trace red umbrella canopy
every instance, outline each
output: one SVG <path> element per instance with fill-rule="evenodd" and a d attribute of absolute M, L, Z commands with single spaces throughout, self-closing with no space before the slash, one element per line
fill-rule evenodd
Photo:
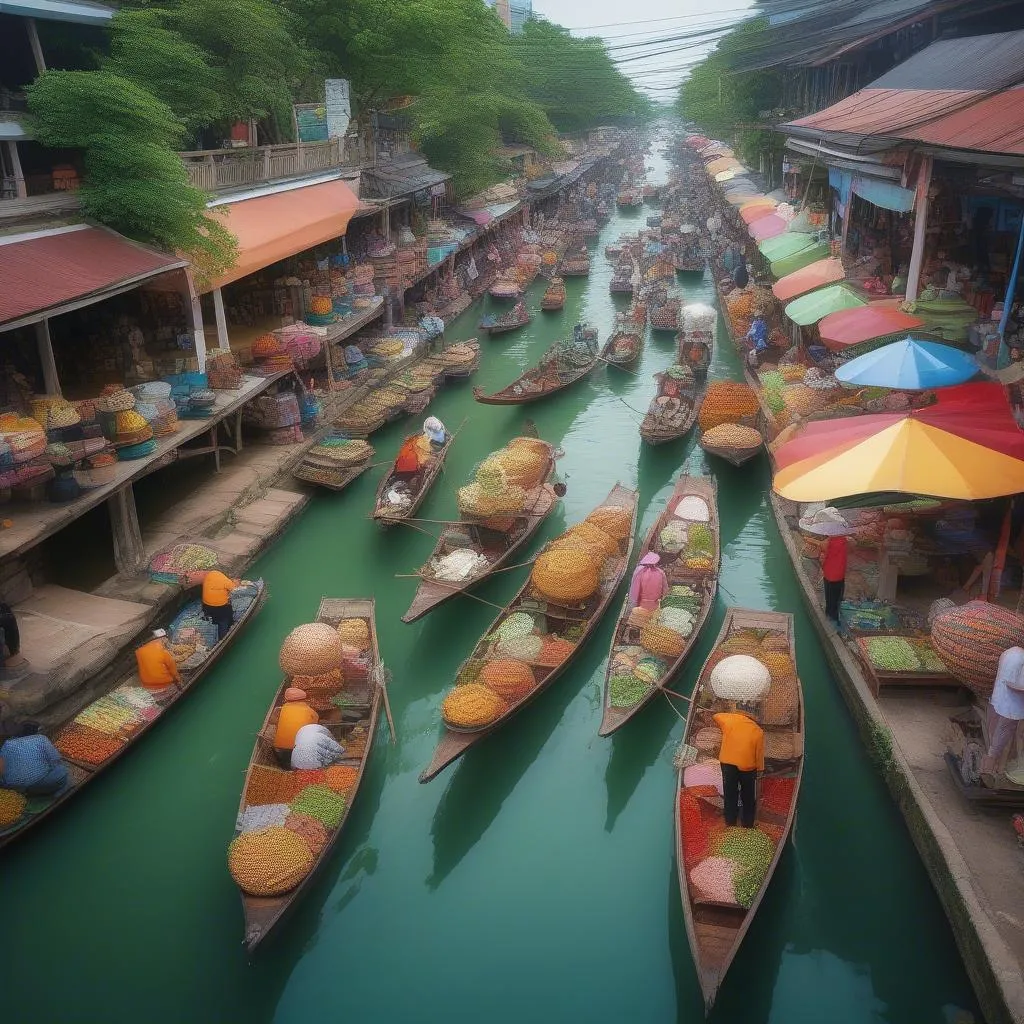
<path fill-rule="evenodd" d="M 788 223 L 782 218 L 772 213 L 753 222 L 749 227 L 749 233 L 756 241 L 760 241 L 775 237 L 784 233 L 788 230 Z"/>
<path fill-rule="evenodd" d="M 1024 432 L 1017 426 L 1003 385 L 993 382 L 977 382 L 938 390 L 935 404 L 911 411 L 854 416 L 807 423 L 792 439 L 773 452 L 777 468 L 781 469 L 800 461 L 826 455 L 831 458 L 854 447 L 862 441 L 903 420 L 913 419 L 1017 459 L 1024 460 Z"/>
<path fill-rule="evenodd" d="M 822 342 L 828 348 L 838 350 L 878 338 L 911 332 L 922 327 L 924 322 L 898 309 L 900 300 L 882 300 L 877 302 L 869 302 L 866 306 L 842 310 L 822 318 L 818 325 Z"/>

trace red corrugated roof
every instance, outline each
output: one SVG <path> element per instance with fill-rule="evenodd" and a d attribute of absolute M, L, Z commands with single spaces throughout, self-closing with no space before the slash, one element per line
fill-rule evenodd
<path fill-rule="evenodd" d="M 182 258 L 158 253 L 103 228 L 86 227 L 24 237 L 13 236 L 12 240 L 0 239 L 0 328 L 21 320 L 59 314 L 64 306 L 94 297 L 97 301 L 107 292 L 188 264 Z"/>

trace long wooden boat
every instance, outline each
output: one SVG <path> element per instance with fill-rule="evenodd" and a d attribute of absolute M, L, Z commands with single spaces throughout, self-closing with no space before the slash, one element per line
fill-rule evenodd
<path fill-rule="evenodd" d="M 703 431 L 698 441 L 703 450 L 709 454 L 721 458 L 736 467 L 742 466 L 757 456 L 764 447 L 763 436 L 756 445 L 744 447 L 729 447 L 716 445 L 706 442 Z"/>
<path fill-rule="evenodd" d="M 493 300 L 502 301 L 507 301 L 518 300 L 523 295 L 523 287 L 519 282 L 506 279 L 498 279 L 488 290 L 488 294 Z"/>
<path fill-rule="evenodd" d="M 324 444 L 314 446 L 307 450 L 299 464 L 292 470 L 292 474 L 296 479 L 335 491 L 342 491 L 373 465 L 374 450 L 371 446 L 366 457 L 358 462 L 349 464 L 341 464 L 327 453 Z"/>
<path fill-rule="evenodd" d="M 339 763 L 356 771 L 355 779 L 344 793 L 344 805 L 339 822 L 315 857 L 309 871 L 293 889 L 280 895 L 265 897 L 250 895 L 240 890 L 245 924 L 245 945 L 250 953 L 257 947 L 308 887 L 338 841 L 357 796 L 373 746 L 382 695 L 381 665 L 375 622 L 374 599 L 341 599 L 324 597 L 321 601 L 316 621 L 336 627 L 344 619 L 363 619 L 368 625 L 370 641 L 365 664 L 356 671 L 344 670 L 344 678 L 332 692 L 325 688 L 315 697 L 309 689 L 307 695 L 320 714 L 320 721 L 351 754 Z M 301 772 L 281 769 L 274 754 L 273 741 L 279 710 L 284 701 L 284 692 L 292 683 L 286 677 L 276 694 L 256 740 L 240 800 L 239 815 L 249 806 L 247 797 L 252 787 L 254 804 L 266 804 L 268 788 L 276 784 L 281 795 L 301 788 Z"/>
<path fill-rule="evenodd" d="M 680 326 L 679 319 L 681 308 L 680 300 L 676 298 L 670 298 L 651 310 L 649 316 L 652 331 L 669 332 L 677 332 Z"/>
<path fill-rule="evenodd" d="M 560 274 L 564 277 L 585 277 L 589 275 L 591 267 L 590 262 L 589 255 L 585 254 L 573 254 L 564 256 L 560 265 Z"/>
<path fill-rule="evenodd" d="M 660 565 L 673 587 L 687 586 L 694 591 L 692 632 L 683 640 L 681 651 L 670 661 L 651 652 L 645 652 L 646 669 L 663 669 L 655 681 L 632 675 L 636 685 L 633 690 L 613 688 L 612 681 L 626 666 L 632 649 L 643 648 L 640 618 L 634 614 L 627 594 L 617 621 L 605 670 L 603 715 L 599 730 L 600 737 L 609 736 L 623 726 L 668 684 L 692 650 L 714 604 L 720 569 L 720 539 L 716 481 L 710 477 L 684 476 L 679 478 L 665 508 L 650 529 L 638 554 L 638 560 L 653 551 L 661 556 Z M 689 496 L 700 499 L 706 507 L 713 551 L 710 568 L 696 569 L 686 567 L 685 552 L 668 552 L 662 544 L 661 533 L 671 522 L 684 523 L 691 528 L 695 521 L 675 516 L 674 512 L 679 502 Z"/>
<path fill-rule="evenodd" d="M 508 562 L 531 538 L 554 508 L 559 496 L 550 481 L 554 473 L 556 453 L 554 447 L 549 445 L 551 454 L 548 470 L 543 483 L 528 493 L 523 512 L 513 518 L 511 528 L 507 530 L 492 529 L 486 522 L 465 518 L 443 530 L 429 558 L 416 574 L 421 580 L 410 606 L 402 618 L 402 622 L 412 622 L 459 594 L 477 585 Z M 434 575 L 430 568 L 436 560 L 466 547 L 466 534 L 469 538 L 469 550 L 488 559 L 486 565 L 460 581 L 441 580 Z"/>
<path fill-rule="evenodd" d="M 122 744 L 104 760 L 94 764 L 65 756 L 69 782 L 62 791 L 52 796 L 30 798 L 25 814 L 12 824 L 0 830 L 0 847 L 16 839 L 50 816 L 61 806 L 133 748 L 154 725 L 205 676 L 261 609 L 269 594 L 263 580 L 256 580 L 258 593 L 247 609 L 240 614 L 225 637 L 215 645 L 202 663 L 191 669 L 181 668 L 181 682 L 159 693 L 159 699 L 146 704 L 144 710 L 147 717 L 142 724 L 132 728 Z M 142 688 L 135 670 L 135 659 L 133 650 L 123 658 L 123 672 L 106 696 L 93 704 L 105 703 L 123 693 L 129 694 L 138 702 L 142 697 Z M 201 597 L 201 584 L 189 588 L 182 596 L 178 612 Z M 59 744 L 61 731 L 69 722 L 53 732 L 50 738 Z M 91 704 L 78 714 L 88 717 Z M 122 730 L 122 738 L 130 731 L 126 725 Z"/>
<path fill-rule="evenodd" d="M 602 617 L 624 577 L 632 550 L 639 493 L 616 484 L 601 506 L 617 506 L 629 509 L 633 527 L 628 538 L 620 542 L 618 554 L 607 560 L 598 591 L 585 603 L 570 607 L 536 599 L 529 579 L 513 599 L 498 616 L 460 669 L 461 676 L 471 661 L 484 657 L 488 650 L 494 633 L 504 620 L 518 611 L 529 608 L 532 614 L 544 615 L 547 636 L 562 637 L 570 628 L 576 632 L 573 651 L 566 659 L 554 666 L 531 664 L 535 685 L 525 696 L 510 705 L 502 715 L 486 727 L 471 732 L 454 730 L 445 726 L 430 763 L 420 776 L 420 783 L 429 782 L 472 747 L 490 735 L 539 694 L 550 687 L 565 670 L 582 647 Z"/>
<path fill-rule="evenodd" d="M 481 350 L 478 340 L 474 338 L 460 344 L 468 348 L 474 348 L 476 352 L 475 358 L 471 362 L 445 366 L 445 380 L 457 380 L 466 379 L 474 373 L 479 367 L 481 359 Z"/>
<path fill-rule="evenodd" d="M 639 428 L 640 436 L 645 443 L 655 446 L 678 440 L 687 435 L 694 425 L 707 387 L 707 378 L 696 375 L 688 382 L 675 382 L 667 371 L 655 375 L 658 385 L 658 393 L 652 401 Z"/>
<path fill-rule="evenodd" d="M 613 276 L 609 284 L 609 289 L 611 294 L 632 295 L 634 291 L 633 283 L 629 277 Z"/>
<path fill-rule="evenodd" d="M 643 329 L 619 325 L 601 351 L 601 358 L 612 365 L 621 368 L 629 368 L 639 360 L 643 350 Z"/>
<path fill-rule="evenodd" d="M 529 323 L 532 318 L 524 303 L 520 301 L 509 311 L 497 317 L 490 315 L 486 316 L 480 321 L 479 329 L 493 336 L 502 333 L 518 329 Z"/>
<path fill-rule="evenodd" d="M 758 783 L 758 806 L 755 826 L 765 832 L 775 849 L 763 880 L 747 906 L 707 898 L 692 881 L 692 871 L 708 852 L 707 829 L 724 826 L 720 797 L 701 794 L 712 786 L 688 793 L 685 783 L 688 769 L 679 770 L 674 805 L 676 856 L 680 890 L 687 933 L 705 1003 L 708 1012 L 767 889 L 794 824 L 803 769 L 804 739 L 804 712 L 802 686 L 794 671 L 785 681 L 775 679 L 757 717 L 764 730 L 765 769 Z M 714 713 L 732 710 L 733 704 L 716 698 L 708 682 L 719 646 L 731 639 L 737 647 L 758 648 L 739 639 L 771 643 L 769 649 L 777 654 L 788 652 L 792 666 L 796 665 L 793 615 L 729 608 L 716 644 L 701 672 L 686 721 L 683 742 L 695 746 L 701 758 L 714 766 L 720 740 L 715 738 Z"/>
<path fill-rule="evenodd" d="M 394 467 L 382 478 L 376 493 L 373 519 L 383 526 L 389 526 L 411 518 L 420 507 L 437 477 L 442 470 L 454 438 L 454 434 L 447 434 L 444 445 L 439 449 L 431 452 L 431 457 L 423 468 L 418 488 L 412 496 L 412 501 L 406 506 L 400 507 L 390 504 L 387 500 L 388 489 L 397 481 Z"/>
<path fill-rule="evenodd" d="M 544 311 L 556 311 L 562 309 L 566 300 L 566 291 L 564 283 L 561 277 L 555 276 L 552 279 L 541 300 L 541 309 Z"/>
<path fill-rule="evenodd" d="M 676 273 L 703 273 L 705 268 L 706 259 L 702 256 L 688 257 L 690 256 L 677 256 L 673 259 L 673 263 Z"/>
<path fill-rule="evenodd" d="M 564 342 L 556 342 L 537 363 L 508 386 L 488 396 L 479 386 L 473 389 L 474 400 L 482 404 L 497 405 L 517 405 L 530 403 L 545 398 L 574 384 L 590 373 L 598 362 L 597 331 L 588 327 L 581 334 L 580 341 L 585 341 L 591 354 L 587 362 L 579 364 L 561 363 L 562 369 L 558 361 L 559 354 L 564 353 L 567 347 Z"/>

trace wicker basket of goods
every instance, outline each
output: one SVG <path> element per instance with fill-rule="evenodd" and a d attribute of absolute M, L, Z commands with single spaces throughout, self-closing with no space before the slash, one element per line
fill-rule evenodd
<path fill-rule="evenodd" d="M 285 351 L 280 341 L 276 335 L 269 333 L 257 337 L 253 342 L 251 346 L 251 353 L 254 359 L 263 359 L 271 357 L 283 355 Z"/>
<path fill-rule="evenodd" d="M 228 851 L 228 866 L 233 879 L 242 891 L 250 895 L 267 897 L 281 895 L 294 889 L 310 871 L 314 858 L 310 847 L 302 837 L 281 824 L 266 828 L 245 832 L 233 839 Z"/>
<path fill-rule="evenodd" d="M 617 541 L 626 541 L 633 531 L 633 519 L 630 509 L 620 506 L 602 506 L 596 509 L 586 518 L 585 522 L 597 527 L 607 535 Z"/>
<path fill-rule="evenodd" d="M 367 620 L 360 618 L 347 618 L 340 621 L 337 630 L 338 635 L 344 644 L 354 647 L 361 651 L 369 649 L 370 643 L 370 630 Z"/>
<path fill-rule="evenodd" d="M 442 702 L 441 713 L 446 726 L 451 730 L 457 732 L 476 732 L 489 726 L 508 710 L 508 705 L 499 695 L 489 688 L 479 683 L 470 683 L 457 686 L 449 692 Z"/>
<path fill-rule="evenodd" d="M 536 683 L 531 667 L 523 661 L 511 658 L 500 658 L 485 663 L 478 676 L 476 682 L 490 689 L 509 705 L 515 704 L 522 700 L 534 690 Z"/>
<path fill-rule="evenodd" d="M 280 667 L 288 675 L 316 675 L 340 668 L 344 654 L 343 641 L 337 630 L 326 623 L 307 623 L 294 628 L 283 641 L 279 656 Z"/>
<path fill-rule="evenodd" d="M 1006 649 L 1015 646 L 1024 646 L 1024 618 L 998 606 L 986 602 L 972 601 L 964 605 L 948 610 L 936 616 L 931 626 L 931 642 L 935 652 L 953 676 L 961 681 L 979 698 L 986 699 L 992 694 L 999 658 Z"/>
<path fill-rule="evenodd" d="M 546 474 L 549 463 L 549 452 L 545 445 L 542 451 L 514 441 L 484 462 L 486 463 L 493 461 L 502 468 L 509 482 L 528 490 L 538 486 Z"/>
<path fill-rule="evenodd" d="M 310 304 L 310 311 L 315 314 L 320 315 L 330 315 L 333 311 L 333 305 L 331 297 L 319 295 L 312 296 Z"/>
<path fill-rule="evenodd" d="M 114 413 L 123 412 L 133 409 L 135 405 L 135 398 L 129 390 L 122 388 L 118 388 L 111 390 L 105 390 L 94 402 L 95 407 L 99 412 Z"/>
<path fill-rule="evenodd" d="M 619 542 L 607 534 L 604 530 L 592 523 L 584 521 L 569 528 L 563 536 L 565 538 L 577 538 L 601 553 L 602 557 L 613 557 L 619 553 Z"/>
<path fill-rule="evenodd" d="M 138 445 L 152 438 L 153 434 L 152 428 L 145 418 L 133 409 L 116 413 L 114 434 L 112 440 L 115 445 Z"/>
<path fill-rule="evenodd" d="M 585 550 L 547 550 L 537 558 L 530 576 L 534 589 L 544 598 L 557 603 L 576 604 L 586 601 L 597 591 L 600 583 L 601 562 Z"/>
<path fill-rule="evenodd" d="M 701 445 L 709 450 L 735 452 L 739 454 L 755 451 L 763 445 L 763 438 L 759 431 L 754 428 L 734 423 L 723 423 L 704 432 L 701 436 Z"/>
<path fill-rule="evenodd" d="M 701 431 L 708 431 L 723 423 L 738 423 L 746 418 L 754 418 L 759 410 L 757 398 L 752 388 L 747 383 L 727 381 L 714 381 L 709 386 L 699 412 L 698 420 Z"/>

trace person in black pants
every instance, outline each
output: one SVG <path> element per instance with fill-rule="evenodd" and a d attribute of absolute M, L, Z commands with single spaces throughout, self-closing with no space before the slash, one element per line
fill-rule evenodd
<path fill-rule="evenodd" d="M 714 715 L 714 722 L 722 731 L 722 740 L 719 755 L 723 784 L 724 820 L 727 826 L 736 826 L 738 819 L 745 828 L 753 828 L 756 818 L 756 773 L 764 769 L 763 731 L 754 719 L 757 706 L 737 702 L 735 712 L 722 712 Z"/>
<path fill-rule="evenodd" d="M 0 602 L 0 667 L 4 667 L 10 659 L 17 660 L 20 652 L 20 633 L 16 618 L 10 606 L 4 602 Z"/>

